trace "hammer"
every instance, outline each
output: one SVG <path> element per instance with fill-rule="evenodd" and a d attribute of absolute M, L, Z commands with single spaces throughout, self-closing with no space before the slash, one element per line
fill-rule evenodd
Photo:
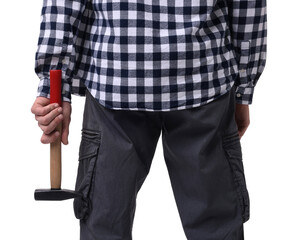
<path fill-rule="evenodd" d="M 54 143 L 50 143 L 50 175 L 51 189 L 36 189 L 34 195 L 35 200 L 43 200 L 54 201 L 65 200 L 73 198 L 81 197 L 81 193 L 74 191 L 65 189 L 61 189 L 61 140 L 62 122 L 56 127 L 60 134 L 58 138 Z M 62 107 L 61 92 L 61 78 L 62 74 L 61 70 L 50 70 L 50 103 L 57 103 Z"/>

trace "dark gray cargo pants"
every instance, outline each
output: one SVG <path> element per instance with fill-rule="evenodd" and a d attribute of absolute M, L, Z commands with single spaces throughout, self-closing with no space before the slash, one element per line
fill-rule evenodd
<path fill-rule="evenodd" d="M 165 112 L 155 112 L 124 110 L 114 110 L 105 108 L 101 105 L 87 92 L 82 131 L 82 137 L 79 154 L 78 176 L 76 182 L 76 190 L 83 192 L 83 198 L 74 200 L 74 209 L 75 215 L 80 221 L 80 240 L 132 240 L 132 229 L 137 194 L 149 172 L 152 160 L 161 131 L 164 156 L 171 183 L 183 228 L 188 240 L 244 240 L 243 223 L 249 219 L 249 198 L 245 181 L 240 141 L 234 116 L 235 106 L 234 86 L 231 91 L 212 102 L 202 106 L 188 109 Z"/>

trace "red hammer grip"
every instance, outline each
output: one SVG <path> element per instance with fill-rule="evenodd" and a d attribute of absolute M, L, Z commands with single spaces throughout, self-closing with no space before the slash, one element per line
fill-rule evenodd
<path fill-rule="evenodd" d="M 62 71 L 60 70 L 50 70 L 50 104 L 53 103 L 57 103 L 61 106 L 62 105 L 61 92 L 61 85 Z"/>

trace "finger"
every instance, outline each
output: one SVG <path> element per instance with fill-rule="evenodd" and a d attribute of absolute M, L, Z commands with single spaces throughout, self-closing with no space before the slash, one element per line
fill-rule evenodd
<path fill-rule="evenodd" d="M 58 115 L 62 113 L 62 109 L 63 108 L 59 107 L 55 109 L 50 112 L 44 116 L 36 116 L 35 119 L 40 123 L 38 124 L 45 125 L 49 125 L 51 121 L 57 117 Z"/>
<path fill-rule="evenodd" d="M 47 135 L 53 132 L 58 125 L 63 119 L 63 115 L 61 114 L 56 117 L 56 118 L 51 121 L 49 125 L 43 125 L 39 123 L 38 124 L 39 126 L 46 135 Z"/>
<path fill-rule="evenodd" d="M 35 104 L 32 108 L 32 113 L 36 115 L 37 116 L 44 116 L 56 108 L 59 107 L 59 104 L 55 103 L 51 103 L 53 104 L 50 104 L 46 106 L 44 106 L 39 104 Z"/>
<path fill-rule="evenodd" d="M 57 131 L 54 132 L 50 134 L 43 134 L 41 138 L 41 142 L 44 144 L 52 143 L 56 141 L 57 140 L 59 136 L 59 132 Z"/>
<path fill-rule="evenodd" d="M 45 97 L 37 97 L 34 102 L 31 108 L 31 112 L 35 114 L 36 110 L 36 108 L 41 107 L 43 107 L 49 105 L 50 101 L 51 100 Z"/>

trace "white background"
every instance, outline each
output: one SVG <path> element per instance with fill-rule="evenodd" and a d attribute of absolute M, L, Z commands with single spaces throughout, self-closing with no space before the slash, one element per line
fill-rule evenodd
<path fill-rule="evenodd" d="M 299 149 L 300 123 L 299 104 L 300 80 L 299 15 L 300 3 L 296 1 L 272 1 L 268 0 L 268 41 L 267 66 L 256 87 L 253 103 L 250 107 L 251 124 L 241 141 L 246 179 L 251 202 L 250 219 L 245 225 L 245 238 L 249 240 L 280 239 L 300 239 L 299 226 L 300 205 L 299 184 L 300 180 Z M 40 144 L 41 131 L 38 127 L 30 109 L 35 97 L 38 84 L 38 79 L 34 72 L 34 59 L 38 37 L 42 1 L 17 1 L 2 1 L 0 11 L 0 24 L 1 28 L 0 53 L 1 92 L 0 96 L 1 110 L 0 153 L 1 151 L 0 182 L 1 195 L 0 200 L 0 220 L 1 224 L 0 239 L 62 240 L 79 239 L 79 224 L 73 213 L 72 200 L 61 202 L 35 202 L 33 196 L 35 188 L 49 188 L 49 145 Z M 133 231 L 133 239 L 138 240 L 151 240 L 155 239 L 180 240 L 186 239 L 181 225 L 164 160 L 160 138 L 150 172 L 138 195 Z M 73 96 L 73 113 L 68 146 L 63 146 L 63 188 L 73 189 L 77 172 L 77 162 L 84 98 Z"/>

